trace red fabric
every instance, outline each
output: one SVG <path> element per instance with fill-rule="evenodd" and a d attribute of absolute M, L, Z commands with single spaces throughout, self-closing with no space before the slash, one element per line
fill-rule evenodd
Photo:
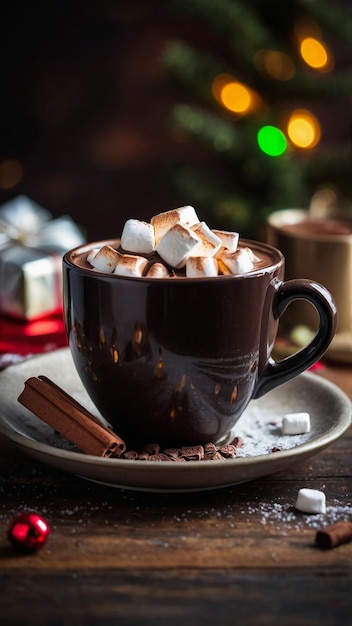
<path fill-rule="evenodd" d="M 0 369 L 29 357 L 32 355 L 51 351 L 68 345 L 61 311 L 60 313 L 33 321 L 25 322 L 4 317 L 0 317 Z"/>

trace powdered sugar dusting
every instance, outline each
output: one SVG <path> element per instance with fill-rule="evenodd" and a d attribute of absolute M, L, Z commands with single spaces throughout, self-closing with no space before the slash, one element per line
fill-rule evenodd
<path fill-rule="evenodd" d="M 282 415 L 276 410 L 269 409 L 268 408 L 251 403 L 233 430 L 233 435 L 240 436 L 243 440 L 243 446 L 237 450 L 237 457 L 251 457 L 270 453 L 274 450 L 288 450 L 310 440 L 310 433 L 306 433 L 298 435 L 282 435 L 281 429 Z"/>
<path fill-rule="evenodd" d="M 265 525 L 278 526 L 282 529 L 290 530 L 295 529 L 299 530 L 303 527 L 308 527 L 314 529 L 319 529 L 330 525 L 338 521 L 352 521 L 352 512 L 351 503 L 345 504 L 338 503 L 338 500 L 331 500 L 324 513 L 314 514 L 304 514 L 294 508 L 293 504 L 287 501 L 282 503 L 278 502 L 261 502 L 256 505 L 250 504 L 241 512 L 246 515 L 249 522 L 251 517 L 260 515 L 260 524 Z"/>

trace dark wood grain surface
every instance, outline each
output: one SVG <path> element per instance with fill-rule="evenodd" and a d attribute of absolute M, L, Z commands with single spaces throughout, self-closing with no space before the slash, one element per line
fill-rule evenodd
<path fill-rule="evenodd" d="M 352 427 L 340 439 L 323 452 L 282 472 L 248 483 L 214 491 L 182 494 L 159 494 L 135 492 L 101 486 L 53 469 L 32 460 L 5 438 L 0 436 L 0 624 L 60 625 L 103 624 L 165 624 L 186 626 L 235 624 L 334 625 L 350 623 L 352 614 L 352 542 L 331 550 L 322 550 L 315 545 L 316 530 L 338 519 L 352 519 Z M 52 526 L 49 543 L 40 552 L 24 556 L 14 550 L 6 536 L 7 527 L 15 512 L 31 509 L 41 513 Z M 303 487 L 315 488 L 325 492 L 327 499 L 327 515 L 306 515 L 295 510 L 294 504 L 298 490 Z M 319 374 L 335 383 L 352 399 L 352 367 L 325 363 Z"/>

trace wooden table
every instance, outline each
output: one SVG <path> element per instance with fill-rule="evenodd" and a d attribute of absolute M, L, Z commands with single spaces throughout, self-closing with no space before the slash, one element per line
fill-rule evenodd
<path fill-rule="evenodd" d="M 298 489 L 305 487 L 323 490 L 326 494 L 330 516 L 352 520 L 352 428 L 324 452 L 283 472 L 253 482 L 215 491 L 183 494 L 150 494 L 103 487 L 50 468 L 32 460 L 5 438 L 0 439 L 0 624 L 54 625 L 125 624 L 180 625 L 184 626 L 241 624 L 248 625 L 336 625 L 352 623 L 352 542 L 331 550 L 323 550 L 314 545 L 316 530 L 321 524 L 321 517 L 300 514 L 293 507 Z M 36 510 L 53 526 L 49 542 L 40 552 L 25 556 L 17 553 L 7 540 L 6 529 L 14 513 L 27 509 Z M 352 367 L 326 364 L 319 374 L 337 384 L 352 398 Z"/>

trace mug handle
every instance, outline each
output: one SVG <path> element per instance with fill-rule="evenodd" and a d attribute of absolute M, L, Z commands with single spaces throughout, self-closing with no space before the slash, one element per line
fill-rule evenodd
<path fill-rule="evenodd" d="M 305 300 L 310 302 L 316 309 L 319 316 L 319 328 L 314 338 L 302 349 L 290 356 L 278 362 L 270 358 L 262 374 L 258 380 L 252 398 L 259 398 L 271 390 L 306 370 L 322 357 L 332 340 L 336 331 L 337 323 L 337 313 L 336 306 L 331 295 L 327 289 L 318 283 L 307 279 L 293 279 L 278 284 L 274 300 L 273 311 L 275 319 L 279 319 L 289 304 L 296 300 Z"/>

